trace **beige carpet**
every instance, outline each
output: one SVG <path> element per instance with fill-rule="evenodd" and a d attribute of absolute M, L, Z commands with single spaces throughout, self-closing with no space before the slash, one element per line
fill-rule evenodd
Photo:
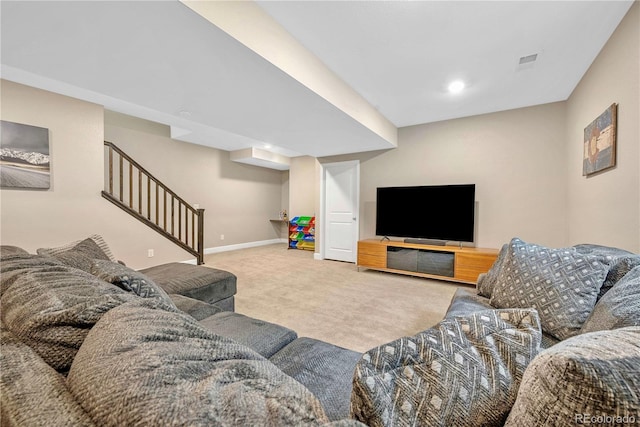
<path fill-rule="evenodd" d="M 441 320 L 457 287 L 454 283 L 372 271 L 363 269 L 358 272 L 355 264 L 326 260 L 314 260 L 312 251 L 287 250 L 286 243 L 207 255 L 204 260 L 207 266 L 229 271 L 237 275 L 236 312 L 291 328 L 301 336 L 316 338 L 343 347 L 361 352 L 403 336 L 411 335 L 428 328 Z"/>

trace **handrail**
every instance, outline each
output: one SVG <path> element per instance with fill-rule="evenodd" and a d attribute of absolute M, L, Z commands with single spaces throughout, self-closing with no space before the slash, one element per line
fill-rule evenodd
<path fill-rule="evenodd" d="M 108 154 L 108 178 L 105 184 L 106 190 L 102 190 L 102 196 L 196 257 L 198 264 L 204 264 L 204 209 L 193 207 L 113 143 L 104 140 L 104 145 Z M 137 185 L 134 185 L 134 178 L 137 170 Z M 128 187 L 124 184 L 128 178 Z M 117 175 L 113 172 L 117 168 Z"/>

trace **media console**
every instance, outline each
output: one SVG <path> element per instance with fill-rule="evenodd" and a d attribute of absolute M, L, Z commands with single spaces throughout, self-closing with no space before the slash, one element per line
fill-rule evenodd
<path fill-rule="evenodd" d="M 408 275 L 472 284 L 476 283 L 479 274 L 487 272 L 496 260 L 499 251 L 495 249 L 451 246 L 436 246 L 396 241 L 383 241 L 371 239 L 358 241 L 357 267 Z"/>

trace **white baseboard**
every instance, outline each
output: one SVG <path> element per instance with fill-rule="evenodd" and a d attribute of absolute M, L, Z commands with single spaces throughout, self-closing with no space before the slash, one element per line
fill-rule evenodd
<path fill-rule="evenodd" d="M 286 239 L 272 239 L 269 240 L 250 242 L 232 245 L 222 246 L 210 248 L 206 248 L 204 252 L 205 255 L 216 253 L 231 251 L 242 249 L 282 243 L 286 244 L 289 241 Z"/>
<path fill-rule="evenodd" d="M 261 241 L 250 242 L 238 244 L 215 247 L 209 248 L 205 248 L 204 253 L 206 255 L 217 253 L 237 250 L 268 245 L 275 244 L 287 244 L 289 240 L 280 238 L 282 239 L 273 239 Z M 183 263 L 192 264 L 196 264 L 198 260 L 194 259 L 189 259 L 191 260 L 182 261 Z"/>

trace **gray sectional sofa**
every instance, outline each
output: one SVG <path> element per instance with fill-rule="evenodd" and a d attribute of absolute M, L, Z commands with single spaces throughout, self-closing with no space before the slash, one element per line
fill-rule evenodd
<path fill-rule="evenodd" d="M 579 245 L 569 248 L 548 248 L 515 238 L 503 247 L 490 271 L 479 278 L 476 289 L 462 288 L 457 290 L 442 322 L 414 336 L 401 338 L 365 352 L 356 367 L 351 401 L 353 418 L 372 426 L 419 425 L 426 426 L 572 426 L 584 424 L 609 425 L 634 425 L 640 422 L 640 256 L 620 249 L 594 245 Z"/>
<path fill-rule="evenodd" d="M 0 384 L 1 424 L 10 426 L 65 425 L 279 425 L 460 426 L 475 425 L 564 426 L 597 423 L 607 425 L 640 423 L 640 255 L 602 246 L 586 245 L 557 249 L 527 243 L 517 238 L 505 245 L 491 271 L 480 277 L 476 288 L 458 288 L 444 320 L 414 336 L 402 337 L 361 354 L 310 338 L 298 337 L 295 331 L 234 312 L 235 276 L 227 272 L 177 263 L 134 272 L 116 260 L 98 235 L 58 248 L 45 248 L 32 255 L 19 248 L 3 246 L 0 254 L 1 380 Z"/>
<path fill-rule="evenodd" d="M 0 364 L 2 375 L 0 384 L 1 422 L 2 426 L 117 425 L 361 425 L 349 418 L 352 370 L 362 354 L 310 338 L 298 337 L 294 330 L 232 312 L 236 278 L 228 272 L 183 264 L 161 266 L 138 272 L 115 261 L 98 235 L 62 247 L 37 250 L 40 254 L 30 254 L 20 248 L 3 246 L 0 264 L 1 341 Z"/>

